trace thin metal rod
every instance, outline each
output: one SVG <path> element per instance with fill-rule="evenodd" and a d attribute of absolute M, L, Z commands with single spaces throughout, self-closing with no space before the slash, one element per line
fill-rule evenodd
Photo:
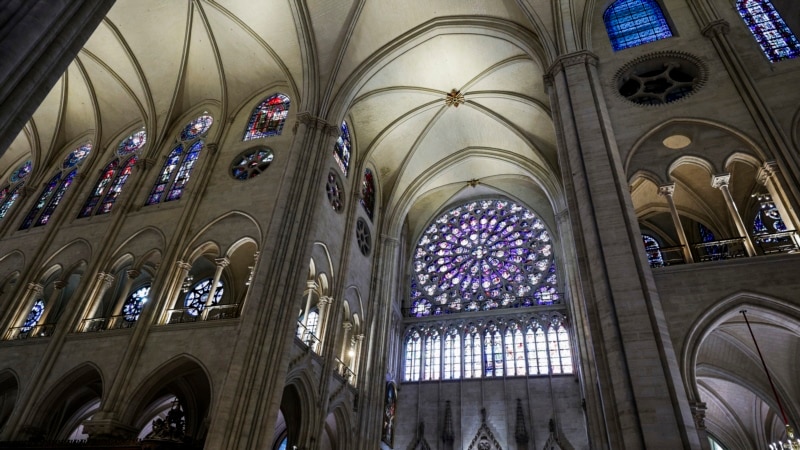
<path fill-rule="evenodd" d="M 761 362 L 766 374 L 783 419 L 784 425 L 787 426 L 789 425 L 787 418 L 776 389 L 773 382 L 753 332 L 746 315 L 746 310 L 740 310 L 740 312 L 744 318 L 754 344 Z"/>

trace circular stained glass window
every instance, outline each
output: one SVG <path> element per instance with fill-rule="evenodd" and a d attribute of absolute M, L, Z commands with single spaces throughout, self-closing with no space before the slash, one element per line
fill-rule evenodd
<path fill-rule="evenodd" d="M 342 185 L 338 177 L 334 172 L 329 172 L 326 185 L 327 198 L 334 211 L 340 212 L 343 208 L 342 192 L 343 194 Z"/>
<path fill-rule="evenodd" d="M 181 140 L 185 141 L 193 139 L 205 134 L 209 129 L 213 123 L 213 118 L 209 115 L 202 115 L 197 118 L 185 126 L 181 133 Z"/>
<path fill-rule="evenodd" d="M 141 130 L 132 134 L 122 141 L 120 143 L 117 149 L 118 156 L 126 156 L 141 149 L 145 144 L 147 139 L 146 130 Z"/>
<path fill-rule="evenodd" d="M 30 331 L 33 327 L 37 325 L 43 314 L 45 308 L 45 304 L 43 300 L 39 299 L 33 305 L 21 328 L 21 332 L 25 333 L 26 332 Z"/>
<path fill-rule="evenodd" d="M 371 248 L 371 234 L 368 226 L 366 222 L 361 218 L 359 218 L 356 227 L 356 231 L 357 243 L 361 252 L 364 256 L 368 256 L 370 252 Z"/>
<path fill-rule="evenodd" d="M 413 272 L 411 282 L 411 315 L 418 316 L 466 311 L 486 310 L 501 307 L 515 307 L 558 303 L 557 283 L 551 238 L 542 220 L 527 208 L 506 200 L 483 200 L 471 202 L 453 209 L 437 218 L 423 233 L 413 255 Z"/>
<path fill-rule="evenodd" d="M 205 307 L 208 301 L 208 297 L 210 293 L 213 280 L 211 278 L 207 278 L 195 284 L 192 288 L 186 295 L 184 303 L 185 307 L 188 308 L 187 313 L 192 316 L 197 316 Z M 224 289 L 222 281 L 218 281 L 212 304 L 218 304 L 222 298 Z"/>
<path fill-rule="evenodd" d="M 646 55 L 627 64 L 617 73 L 617 87 L 619 94 L 631 102 L 641 105 L 660 105 L 670 103 L 689 96 L 702 86 L 706 78 L 706 71 L 698 59 L 690 55 L 676 52 L 664 52 L 651 55 Z"/>
<path fill-rule="evenodd" d="M 247 180 L 261 174 L 270 164 L 275 157 L 271 149 L 263 148 L 253 149 L 247 151 L 235 159 L 231 166 L 231 173 L 234 178 L 241 180 Z"/>
<path fill-rule="evenodd" d="M 10 183 L 15 183 L 23 179 L 31 172 L 32 168 L 32 160 L 28 160 L 22 164 L 11 174 L 10 179 Z"/>
<path fill-rule="evenodd" d="M 85 158 L 89 155 L 92 149 L 92 144 L 86 144 L 72 151 L 65 159 L 63 163 L 63 168 L 66 169 L 74 167 L 82 163 Z"/>
<path fill-rule="evenodd" d="M 123 307 L 124 320 L 128 322 L 133 322 L 137 321 L 148 298 L 151 286 L 148 284 L 139 288 L 129 295 L 124 304 Z"/>

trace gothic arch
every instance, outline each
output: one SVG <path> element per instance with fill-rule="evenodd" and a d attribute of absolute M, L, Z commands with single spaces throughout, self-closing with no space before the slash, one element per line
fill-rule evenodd
<path fill-rule="evenodd" d="M 215 242 L 220 249 L 226 249 L 231 247 L 243 239 L 249 239 L 259 243 L 263 237 L 261 228 L 255 218 L 249 214 L 239 211 L 230 211 L 212 220 L 194 233 L 196 237 L 189 242 L 186 246 L 187 250 L 197 246 L 199 242 L 210 241 Z M 231 235 L 230 230 L 237 230 L 237 235 Z M 220 251 L 221 254 L 226 252 Z"/>
<path fill-rule="evenodd" d="M 115 249 L 111 256 L 110 261 L 118 260 L 122 255 L 129 254 L 138 260 L 143 258 L 146 253 L 154 251 L 154 249 L 165 249 L 167 239 L 161 230 L 153 226 L 145 226 L 122 241 Z"/>
<path fill-rule="evenodd" d="M 0 370 L 0 430 L 2 430 L 15 408 L 20 386 L 19 385 L 19 378 L 15 372 L 11 369 Z"/>

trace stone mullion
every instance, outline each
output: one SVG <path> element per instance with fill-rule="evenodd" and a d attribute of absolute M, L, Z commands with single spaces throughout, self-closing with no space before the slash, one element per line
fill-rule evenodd
<path fill-rule="evenodd" d="M 701 20 L 702 28 L 702 34 L 711 41 L 717 53 L 750 115 L 770 153 L 774 156 L 776 164 L 787 179 L 786 187 L 787 193 L 791 193 L 792 204 L 800 204 L 800 163 L 794 147 L 761 95 L 755 82 L 748 71 L 747 67 L 731 44 L 728 35 L 730 26 L 725 20 L 717 18 L 709 21 Z"/>
<path fill-rule="evenodd" d="M 332 139 L 324 139 L 334 127 L 307 113 L 298 113 L 294 139 L 287 157 L 286 167 L 276 195 L 275 213 L 265 235 L 260 253 L 269 256 L 265 261 L 280 261 L 280 264 L 258 264 L 251 289 L 251 301 L 246 304 L 241 316 L 239 337 L 233 351 L 228 375 L 206 441 L 206 447 L 220 449 L 267 448 L 271 443 L 289 361 L 283 357 L 294 343 L 297 301 L 277 301 L 277 299 L 301 299 L 297 292 L 304 292 L 311 249 L 306 236 L 315 202 L 320 196 L 318 183 L 308 183 L 309 179 L 320 180 L 324 161 L 330 154 L 319 149 L 333 145 Z"/>
<path fill-rule="evenodd" d="M 400 252 L 399 240 L 381 234 L 381 244 L 374 255 L 374 261 L 379 261 L 372 278 L 370 294 L 374 308 L 369 317 L 369 325 L 367 354 L 361 369 L 362 374 L 359 393 L 359 415 L 356 429 L 361 430 L 356 439 L 355 446 L 356 450 L 373 450 L 375 442 L 381 441 L 382 415 L 386 381 L 384 376 L 388 362 L 386 358 L 391 340 L 390 333 L 393 313 L 393 304 L 397 301 L 396 294 L 399 290 L 398 283 L 398 260 Z M 403 340 L 400 336 L 400 354 L 403 353 Z"/>
<path fill-rule="evenodd" d="M 674 200 L 675 183 L 667 185 L 658 186 L 658 194 L 666 199 L 675 230 L 682 248 L 683 257 L 686 263 L 694 263 L 693 258 L 687 237 L 681 222 L 679 213 Z"/>
<path fill-rule="evenodd" d="M 671 343 L 657 291 L 641 247 L 639 230 L 627 187 L 596 68 L 596 57 L 587 51 L 561 56 L 550 70 L 550 93 L 555 115 L 560 117 L 559 156 L 578 255 L 578 272 L 593 336 L 600 338 L 594 343 L 598 361 L 599 381 L 608 423 L 608 441 L 594 445 L 609 445 L 613 448 L 698 448 L 699 444 L 690 413 L 674 350 Z"/>

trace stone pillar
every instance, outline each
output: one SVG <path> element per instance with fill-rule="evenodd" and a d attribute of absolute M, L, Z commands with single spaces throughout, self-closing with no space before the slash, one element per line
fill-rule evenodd
<path fill-rule="evenodd" d="M 347 373 L 345 369 L 350 368 L 347 362 L 347 354 L 349 349 L 351 348 L 350 343 L 350 334 L 353 327 L 351 322 L 345 320 L 342 325 L 343 331 L 342 347 L 340 353 L 340 358 L 339 358 L 343 365 L 342 370 L 342 374 L 344 375 Z"/>
<path fill-rule="evenodd" d="M 703 402 L 695 401 L 691 401 L 690 406 L 692 414 L 698 434 L 702 450 L 711 450 L 710 443 L 709 445 L 707 430 L 705 424 L 705 415 L 707 408 L 706 404 Z"/>
<path fill-rule="evenodd" d="M 332 302 L 332 298 L 324 296 L 319 299 L 317 306 L 318 308 L 319 320 L 318 318 L 317 336 L 320 341 L 316 352 L 321 354 L 325 345 L 323 338 L 328 327 L 329 313 L 329 307 Z"/>
<path fill-rule="evenodd" d="M 549 70 L 546 79 L 558 141 L 558 154 L 577 259 L 577 288 L 573 308 L 585 310 L 585 326 L 592 337 L 590 352 L 596 371 L 596 379 L 583 380 L 585 385 L 596 384 L 605 418 L 604 430 L 593 428 L 589 431 L 591 448 L 637 449 L 658 448 L 700 448 L 678 363 L 653 277 L 640 243 L 641 237 L 608 110 L 603 97 L 603 83 L 596 66 L 597 58 L 587 50 L 559 56 Z"/>
<path fill-rule="evenodd" d="M 224 257 L 215 259 L 216 267 L 208 297 L 202 315 L 204 321 L 208 318 L 208 313 L 209 307 L 214 306 L 214 297 L 216 293 L 218 284 L 220 280 L 223 271 L 230 263 L 229 259 Z"/>
<path fill-rule="evenodd" d="M 114 3 L 114 0 L 5 0 L 0 11 L 0 104 L 4 105 L 0 113 L 0 156 L 5 151 L 70 64 Z"/>
<path fill-rule="evenodd" d="M 354 337 L 354 344 L 353 353 L 350 359 L 350 367 L 354 374 L 354 378 L 351 383 L 355 386 L 356 384 L 360 367 L 361 355 L 362 347 L 364 338 L 364 334 L 359 334 Z"/>
<path fill-rule="evenodd" d="M 45 309 L 39 321 L 40 325 L 44 325 L 48 323 L 47 321 L 55 308 L 62 293 L 64 288 L 66 287 L 67 283 L 61 280 L 58 280 L 53 282 L 53 290 L 48 298 L 45 303 Z"/>
<path fill-rule="evenodd" d="M 124 305 L 132 287 L 134 281 L 140 274 L 139 270 L 132 269 L 126 271 L 126 276 L 121 290 L 114 305 L 109 323 L 109 328 L 113 328 L 119 318 L 117 316 L 121 315 Z"/>
<path fill-rule="evenodd" d="M 30 282 L 26 287 L 22 302 L 23 308 L 18 314 L 11 327 L 21 327 L 30 312 L 32 307 L 38 296 L 40 296 L 43 291 L 43 286 L 40 284 Z M 14 338 L 10 336 L 7 338 Z"/>
<path fill-rule="evenodd" d="M 311 303 L 313 299 L 313 294 L 317 287 L 316 282 L 309 280 L 307 283 L 307 297 L 304 310 L 303 311 L 303 323 L 302 321 L 303 328 L 302 333 L 301 340 L 311 346 L 311 343 L 307 340 L 311 337 L 309 335 L 308 324 L 308 319 L 311 306 Z"/>
<path fill-rule="evenodd" d="M 780 171 L 777 165 L 774 161 L 768 161 L 763 164 L 757 175 L 757 181 L 766 187 L 774 203 L 780 214 L 782 219 L 788 230 L 793 230 L 797 231 L 797 217 L 793 210 L 787 207 L 788 201 L 781 187 Z M 795 232 L 792 237 L 796 245 L 800 246 L 800 239 Z"/>
<path fill-rule="evenodd" d="M 679 241 L 683 248 L 683 255 L 686 263 L 692 263 L 693 259 L 690 247 L 677 210 L 674 200 L 675 183 L 671 184 L 659 186 L 658 191 L 658 195 L 665 197 L 669 206 L 670 212 Z"/>
<path fill-rule="evenodd" d="M 114 276 L 104 272 L 98 272 L 96 278 L 95 285 L 89 295 L 91 303 L 86 313 L 83 323 L 79 324 L 79 330 L 83 332 L 89 331 L 93 331 L 91 323 L 88 321 L 91 319 L 99 319 L 96 315 L 98 314 L 98 310 L 102 305 L 105 294 L 112 285 L 114 281 Z"/>
<path fill-rule="evenodd" d="M 729 184 L 730 174 L 712 175 L 711 186 L 721 191 L 725 200 L 730 216 L 733 221 L 740 236 L 744 238 L 744 245 L 749 257 L 756 256 L 755 248 L 748 232 L 747 228 L 742 220 L 737 207 L 729 190 Z"/>

